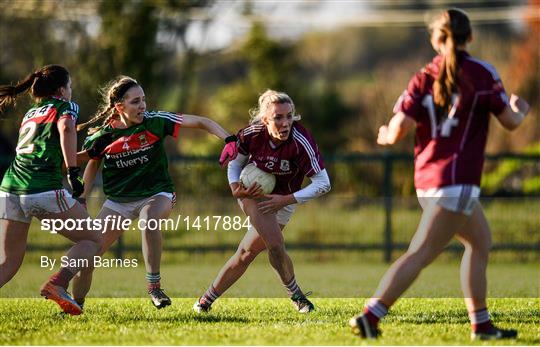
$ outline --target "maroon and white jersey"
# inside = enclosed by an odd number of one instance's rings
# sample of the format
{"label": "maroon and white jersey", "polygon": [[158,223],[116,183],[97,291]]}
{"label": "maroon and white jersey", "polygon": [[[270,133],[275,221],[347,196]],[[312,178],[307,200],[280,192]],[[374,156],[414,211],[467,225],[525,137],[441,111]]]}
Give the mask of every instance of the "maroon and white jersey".
{"label": "maroon and white jersey", "polygon": [[276,178],[276,185],[272,193],[285,195],[299,191],[305,175],[310,177],[324,169],[324,164],[316,144],[312,136],[302,125],[295,121],[291,127],[291,131],[288,140],[278,145],[273,143],[265,125],[261,124],[255,124],[240,130],[238,134],[239,142],[239,153],[249,156],[248,163],[254,163],[259,168],[264,171],[274,174]]}
{"label": "maroon and white jersey", "polygon": [[462,51],[457,55],[460,69],[458,94],[452,96],[452,106],[450,112],[439,121],[436,114],[433,98],[433,83],[438,75],[442,56],[437,56],[410,80],[408,87],[398,100],[394,108],[394,113],[402,112],[416,121],[415,154],[415,171],[414,180],[416,189],[426,189],[458,184],[473,184],[479,186],[484,162],[485,148],[488,132],[490,114],[499,115],[508,104],[508,98],[499,76],[493,66],[483,61],[471,57],[468,53]]}

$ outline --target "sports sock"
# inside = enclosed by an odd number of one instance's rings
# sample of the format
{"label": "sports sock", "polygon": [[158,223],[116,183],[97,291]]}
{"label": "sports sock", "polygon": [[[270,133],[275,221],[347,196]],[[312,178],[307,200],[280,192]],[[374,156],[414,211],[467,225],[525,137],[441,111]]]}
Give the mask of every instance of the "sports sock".
{"label": "sports sock", "polygon": [[54,274],[49,278],[49,282],[55,285],[63,287],[65,289],[67,289],[69,285],[69,281],[74,277],[74,274],[69,269],[65,268],[61,268],[60,271]]}
{"label": "sports sock", "polygon": [[200,303],[208,306],[212,305],[212,303],[222,294],[217,293],[217,292],[212,284],[199,300]]}
{"label": "sports sock", "polygon": [[375,298],[371,298],[364,308],[364,315],[372,325],[377,326],[379,322],[383,317],[387,315],[389,309],[381,301]]}
{"label": "sports sock", "polygon": [[475,332],[487,332],[493,329],[493,326],[487,308],[485,308],[475,311],[469,312],[469,316],[471,323],[472,330]]}
{"label": "sports sock", "polygon": [[283,284],[286,289],[289,296],[290,297],[291,297],[296,294],[299,295],[303,295],[302,291],[301,290],[296,281],[295,277],[293,277],[291,281],[287,284]]}
{"label": "sports sock", "polygon": [[147,287],[149,293],[150,292],[155,289],[160,289],[160,281],[161,279],[160,272],[156,272],[158,273],[146,273],[146,278],[148,283]]}

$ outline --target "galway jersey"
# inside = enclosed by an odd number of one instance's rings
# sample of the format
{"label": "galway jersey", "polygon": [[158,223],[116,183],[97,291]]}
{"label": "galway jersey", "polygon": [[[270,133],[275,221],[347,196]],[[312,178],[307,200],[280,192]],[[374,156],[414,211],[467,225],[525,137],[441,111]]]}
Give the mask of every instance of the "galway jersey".
{"label": "galway jersey", "polygon": [[22,195],[39,193],[51,190],[62,189],[62,170],[63,156],[60,143],[60,137],[57,125],[59,119],[67,117],[77,122],[80,107],[75,103],[58,98],[50,97],[43,99],[32,107],[24,116],[20,127],[15,159],[11,164],[4,176],[0,187],[1,191]]}
{"label": "galway jersey", "polygon": [[458,184],[471,184],[479,186],[483,167],[490,114],[500,115],[508,104],[508,98],[499,76],[493,66],[483,61],[474,58],[464,51],[460,51],[457,56],[460,68],[458,94],[453,95],[451,109],[444,117],[438,120],[433,99],[433,83],[439,73],[442,56],[438,56],[411,79],[407,88],[398,100],[394,109],[395,113],[402,112],[416,121],[415,154],[415,171],[414,180],[416,189],[426,189]]}
{"label": "galway jersey", "polygon": [[240,130],[238,134],[239,142],[239,153],[249,156],[248,162],[253,163],[262,170],[273,174],[276,178],[276,185],[272,193],[275,194],[290,194],[300,190],[304,177],[306,176],[310,177],[324,169],[323,161],[316,144],[312,136],[300,123],[295,121],[291,128],[291,132],[288,139],[283,143],[276,145],[273,143],[265,125],[261,124],[255,124]]}
{"label": "galway jersey", "polygon": [[176,138],[183,119],[182,115],[166,112],[158,111],[156,112],[145,112],[142,123],[124,129],[114,128],[114,123],[106,126],[86,139],[83,149],[89,149],[97,139],[105,134],[112,134],[111,141],[97,159],[102,158],[104,162],[102,171],[104,192],[110,200],[121,202],[126,202],[138,200],[162,192],[174,192],[174,186],[168,171],[168,159],[164,147],[164,139],[168,134]]}

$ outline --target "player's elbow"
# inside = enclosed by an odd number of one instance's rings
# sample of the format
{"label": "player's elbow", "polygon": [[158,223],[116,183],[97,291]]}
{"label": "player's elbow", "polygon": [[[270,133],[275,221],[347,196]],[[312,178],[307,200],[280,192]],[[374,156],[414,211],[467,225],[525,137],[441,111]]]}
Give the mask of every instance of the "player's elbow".
{"label": "player's elbow", "polygon": [[213,129],[217,123],[211,119],[206,117],[200,117],[200,123],[202,128],[209,130]]}
{"label": "player's elbow", "polygon": [[520,112],[516,112],[509,107],[507,107],[502,113],[497,116],[499,123],[507,130],[512,131],[516,129],[520,126],[523,121],[525,114]]}
{"label": "player's elbow", "polygon": [[331,191],[331,184],[328,180],[328,182],[326,182],[322,185],[320,190],[321,194],[322,195],[326,194]]}
{"label": "player's elbow", "polygon": [[513,120],[503,123],[503,126],[506,130],[513,131],[518,128],[521,124],[521,120],[513,119]]}
{"label": "player's elbow", "polygon": [[60,121],[62,122],[58,122],[57,127],[60,134],[65,135],[63,134],[68,134],[76,132],[76,128],[74,122],[70,121]]}
{"label": "player's elbow", "polygon": [[326,194],[331,191],[331,186],[330,179],[325,169],[318,174],[320,176],[317,183],[318,183],[318,196]]}

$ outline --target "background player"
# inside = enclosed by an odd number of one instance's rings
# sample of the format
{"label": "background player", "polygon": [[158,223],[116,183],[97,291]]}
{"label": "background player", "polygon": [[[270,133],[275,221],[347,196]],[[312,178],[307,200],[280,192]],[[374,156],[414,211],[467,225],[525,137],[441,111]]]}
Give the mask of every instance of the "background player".
{"label": "background player", "polygon": [[[296,281],[292,262],[285,249],[282,231],[290,219],[297,203],[302,203],[327,193],[330,189],[330,182],[318,149],[310,133],[298,122],[300,116],[296,115],[293,101],[286,93],[268,90],[259,97],[258,107],[251,111],[252,118],[249,126],[238,132],[238,156],[228,164],[228,177],[233,196],[237,199],[242,209],[250,218],[251,225],[235,253],[226,263],[220,271],[210,287],[194,305],[195,312],[208,312],[213,302],[241,277],[258,254],[267,249],[271,265],[278,273],[282,282],[298,311],[304,313],[309,312],[315,308],[301,290]],[[261,194],[259,185],[245,188],[240,182],[240,173],[245,164],[254,162],[257,167],[276,176],[276,186],[272,193],[263,200],[258,200]],[[311,178],[311,184],[301,190],[301,185],[305,176]]]}
{"label": "background player", "polygon": [[[79,108],[77,104],[71,101],[71,79],[68,71],[64,67],[56,65],[47,65],[28,76],[15,86],[0,86],[0,108],[15,102],[16,97],[29,90],[36,103],[26,113],[21,123],[19,139],[16,149],[16,156],[3,178],[0,188],[0,288],[16,274],[21,265],[25,254],[28,232],[32,217],[63,220],[72,219],[85,219],[89,217],[87,212],[74,198],[79,196],[83,191],[83,185],[76,162],[77,156],[77,145],[76,124]],[[58,303],[66,313],[75,315],[81,313],[81,309],[66,291],[69,282],[80,268],[70,266],[62,268],[49,279],[41,288],[41,295]],[[100,233],[86,230],[59,230],[57,232],[75,243],[65,255],[70,259],[83,259],[90,262],[99,249]],[[68,181],[73,191],[73,197],[62,187],[62,162],[66,165],[68,173]],[[70,263],[82,264],[78,261]]]}
{"label": "background player", "polygon": [[418,197],[423,210],[421,221],[407,251],[386,272],[372,298],[365,307],[362,315],[351,319],[352,330],[363,337],[375,338],[379,335],[378,322],[415,279],[423,268],[434,260],[454,236],[465,246],[461,267],[461,285],[472,326],[472,339],[495,339],[516,337],[517,331],[498,329],[491,323],[486,302],[486,270],[491,242],[490,230],[478,199],[490,113],[508,130],[517,128],[530,108],[525,101],[513,94],[509,101],[497,72],[490,64],[472,57],[465,50],[472,37],[470,22],[466,14],[459,9],[450,9],[443,12],[431,25],[431,43],[438,55],[423,69],[412,78],[407,89],[397,102],[393,116],[388,125],[380,127],[377,142],[381,145],[393,145],[415,126],[415,172],[414,179]]}
{"label": "background player", "polygon": [[[105,90],[103,109],[89,122],[79,128],[103,119],[102,126],[90,129],[91,136],[87,138],[84,146],[91,158],[84,173],[84,179],[86,183],[85,196],[89,194],[97,172],[102,162],[103,188],[107,198],[101,210],[96,218],[103,220],[114,216],[117,220],[129,219],[157,220],[168,218],[176,200],[175,189],[168,171],[168,161],[164,146],[164,137],[171,136],[177,138],[180,127],[202,129],[228,142],[236,142],[236,136],[231,136],[217,123],[207,118],[191,115],[157,111],[147,111],[144,89],[131,77],[121,76],[109,83]],[[161,288],[160,264],[162,248],[162,238],[161,231],[147,228],[141,230],[143,255],[147,273],[148,289],[152,302],[158,309],[172,304]],[[73,293],[78,303],[83,304],[91,284],[93,268],[83,270],[74,282]],[[103,254],[121,235],[124,230],[114,228],[110,225],[106,225],[103,244],[99,254]]]}

